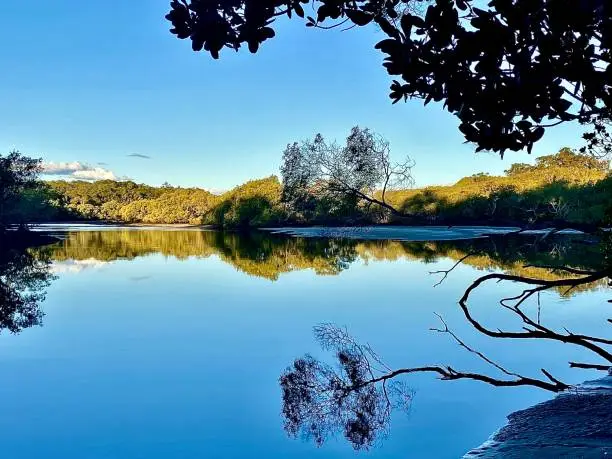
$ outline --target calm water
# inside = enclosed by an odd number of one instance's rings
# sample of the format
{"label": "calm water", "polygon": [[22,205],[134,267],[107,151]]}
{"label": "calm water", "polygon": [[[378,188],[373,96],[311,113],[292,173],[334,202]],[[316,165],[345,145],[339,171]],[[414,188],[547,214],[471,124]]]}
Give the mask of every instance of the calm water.
{"label": "calm water", "polygon": [[[246,236],[200,231],[131,230],[119,228],[92,231],[84,229],[64,233],[65,240],[45,250],[56,277],[47,289],[42,327],[31,327],[16,335],[0,334],[1,458],[24,458],[347,458],[456,458],[485,441],[504,421],[508,414],[552,397],[535,389],[497,389],[474,382],[443,382],[428,374],[404,379],[415,393],[409,413],[395,412],[388,437],[368,452],[355,453],[341,435],[318,448],[306,440],[288,438],[282,427],[279,375],[295,358],[307,353],[328,360],[312,336],[312,326],[329,321],[346,327],[355,337],[370,344],[391,367],[443,364],[498,375],[446,336],[428,330],[439,324],[434,313],[440,313],[460,337],[513,370],[536,376],[543,366],[560,379],[576,383],[598,374],[567,369],[567,360],[590,360],[579,351],[552,343],[498,341],[478,335],[465,321],[456,303],[467,285],[486,270],[520,272],[525,262],[567,262],[598,263],[596,247],[558,239],[538,249],[488,240],[433,242],[353,241],[324,238],[304,239],[258,233]],[[541,316],[549,324],[595,334],[605,329],[605,304],[609,297],[601,285],[563,297],[558,292],[542,295]],[[515,285],[484,287],[472,300],[473,313],[487,324],[507,328],[521,326],[496,303],[504,293],[518,293]],[[432,287],[440,278],[429,271],[447,269],[476,246],[481,252],[456,268],[440,286]]]}

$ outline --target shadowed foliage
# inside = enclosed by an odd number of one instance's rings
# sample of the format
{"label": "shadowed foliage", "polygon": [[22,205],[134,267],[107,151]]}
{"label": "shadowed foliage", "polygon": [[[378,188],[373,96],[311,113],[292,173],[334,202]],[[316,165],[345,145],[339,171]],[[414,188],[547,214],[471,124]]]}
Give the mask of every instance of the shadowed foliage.
{"label": "shadowed foliage", "polygon": [[275,225],[284,220],[284,216],[279,206],[281,191],[281,185],[276,176],[272,176],[267,178],[258,180],[252,180],[229,191],[219,196],[212,210],[204,216],[203,222],[221,227],[247,228],[252,227],[259,227],[267,225]]}
{"label": "shadowed foliage", "polygon": [[181,39],[190,39],[193,51],[205,50],[216,59],[223,48],[237,50],[244,44],[255,54],[263,42],[274,37],[275,20],[280,17],[300,17],[310,28],[348,28],[376,24],[387,37],[375,45],[385,56],[384,65],[388,73],[396,78],[390,86],[390,97],[394,102],[415,98],[421,99],[424,103],[437,102],[459,119],[459,128],[467,141],[476,143],[478,149],[499,151],[531,149],[549,127],[568,122],[603,124],[611,119],[612,93],[610,83],[612,72],[612,5],[607,0],[492,0],[487,3],[471,0],[279,0],[264,2],[241,0],[172,0],[167,18],[172,24],[171,32]]}
{"label": "shadowed foliage", "polygon": [[33,250],[10,248],[4,244],[4,239],[0,250],[0,331],[6,330],[12,333],[18,333],[24,329],[41,324],[43,316],[40,304],[45,298],[45,290],[53,278],[49,268],[50,264],[48,252],[44,249]]}
{"label": "shadowed foliage", "polygon": [[288,434],[295,437],[300,436],[313,441],[320,446],[331,436],[341,432],[356,450],[367,449],[386,434],[392,408],[409,406],[412,393],[399,383],[384,384],[379,387],[366,382],[375,377],[376,370],[373,366],[385,366],[370,347],[358,344],[345,331],[327,324],[315,327],[315,336],[324,349],[334,351],[337,359],[337,367],[325,364],[308,355],[298,359],[280,377],[283,404],[282,411],[285,422],[284,427]]}
{"label": "shadowed foliage", "polygon": [[9,225],[24,225],[27,221],[27,216],[24,211],[34,194],[38,192],[40,185],[37,179],[40,171],[41,161],[24,156],[17,151],[13,151],[6,155],[0,155],[0,235],[6,230]]}

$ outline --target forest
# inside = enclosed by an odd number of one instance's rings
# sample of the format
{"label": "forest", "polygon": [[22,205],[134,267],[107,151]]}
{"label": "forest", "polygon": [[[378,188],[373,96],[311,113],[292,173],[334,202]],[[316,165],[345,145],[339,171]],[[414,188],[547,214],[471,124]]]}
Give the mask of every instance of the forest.
{"label": "forest", "polygon": [[[8,216],[13,222],[96,221],[129,223],[210,225],[227,228],[243,228],[285,225],[332,224],[336,225],[385,224],[506,224],[523,226],[552,225],[598,226],[607,218],[608,206],[606,196],[612,195],[612,179],[608,162],[564,148],[557,153],[536,158],[534,165],[515,163],[501,177],[481,173],[466,177],[449,186],[431,186],[423,188],[395,188],[386,192],[385,204],[395,211],[362,199],[349,191],[338,193],[321,192],[320,184],[302,189],[300,199],[287,198],[287,187],[275,176],[250,181],[217,196],[201,188],[184,188],[167,185],[155,187],[130,181],[37,181],[36,185],[21,191]],[[374,190],[372,195],[380,197],[381,190]]]}
{"label": "forest", "polygon": [[339,187],[337,178],[317,175],[311,180],[304,180],[303,168],[312,171],[312,164],[297,166],[294,147],[288,146],[281,172],[282,180],[275,176],[250,181],[218,195],[200,188],[183,188],[166,185],[155,187],[130,181],[43,181],[37,178],[34,159],[18,156],[32,167],[29,186],[22,187],[2,208],[4,221],[16,224],[43,222],[76,221],[117,222],[131,224],[175,224],[208,225],[221,228],[249,228],[286,225],[448,224],[480,224],[517,225],[522,227],[555,226],[593,227],[604,224],[609,215],[609,203],[606,197],[612,195],[612,179],[608,161],[563,148],[557,153],[536,158],[535,164],[515,163],[501,177],[481,173],[463,178],[453,185],[418,188],[378,185],[379,177],[366,186],[362,176],[353,177],[354,185]]}

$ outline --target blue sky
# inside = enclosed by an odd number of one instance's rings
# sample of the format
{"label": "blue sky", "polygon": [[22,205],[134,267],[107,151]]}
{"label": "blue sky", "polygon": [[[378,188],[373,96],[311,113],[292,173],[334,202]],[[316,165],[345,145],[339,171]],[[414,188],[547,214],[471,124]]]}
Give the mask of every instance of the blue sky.
{"label": "blue sky", "polygon": [[534,156],[551,153],[563,146],[580,146],[580,131],[576,125],[551,129],[530,155],[510,152],[503,161],[493,153],[474,153],[474,146],[464,144],[455,119],[438,105],[423,107],[419,101],[391,105],[388,95],[389,78],[381,64],[383,56],[372,47],[384,36],[373,28],[342,32],[306,29],[300,21],[278,21],[276,38],[265,43],[257,55],[225,51],[217,62],[204,53],[192,53],[189,42],[178,40],[168,32],[169,24],[164,20],[169,0],[125,1],[26,0],[0,3],[0,59],[3,69],[0,75],[0,152],[14,149],[50,162],[77,162],[110,170],[116,176],[156,185],[166,181],[174,185],[227,189],[246,180],[278,173],[282,151],[288,142],[308,138],[319,132],[330,138],[343,139],[352,125],[369,126],[390,140],[393,154],[398,160],[408,154],[416,161],[415,176],[418,185],[452,182],[465,175],[481,171],[500,173],[513,162],[531,162]]}

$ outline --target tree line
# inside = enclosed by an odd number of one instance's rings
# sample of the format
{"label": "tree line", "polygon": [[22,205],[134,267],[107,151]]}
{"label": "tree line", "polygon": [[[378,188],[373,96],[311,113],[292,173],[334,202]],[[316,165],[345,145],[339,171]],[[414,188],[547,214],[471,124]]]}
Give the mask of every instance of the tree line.
{"label": "tree line", "polygon": [[[53,221],[106,221],[126,223],[211,225],[224,228],[246,228],[286,225],[438,224],[504,224],[521,226],[554,225],[595,226],[602,225],[610,213],[609,197],[612,193],[612,178],[609,161],[563,148],[557,153],[536,158],[535,164],[515,163],[501,177],[480,173],[462,179],[452,185],[411,188],[413,162],[408,158],[399,163],[391,162],[388,141],[367,129],[353,128],[343,145],[327,141],[319,134],[313,140],[289,144],[283,154],[280,179],[276,176],[250,181],[219,195],[200,188],[173,187],[167,184],[157,187],[126,181],[42,181],[37,178],[39,162],[15,153],[0,158],[5,177],[22,176],[3,180],[0,225]],[[14,173],[5,172],[12,167]]]}

